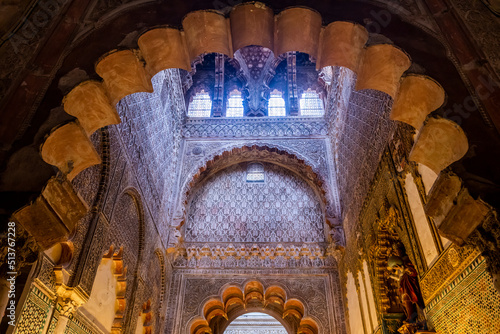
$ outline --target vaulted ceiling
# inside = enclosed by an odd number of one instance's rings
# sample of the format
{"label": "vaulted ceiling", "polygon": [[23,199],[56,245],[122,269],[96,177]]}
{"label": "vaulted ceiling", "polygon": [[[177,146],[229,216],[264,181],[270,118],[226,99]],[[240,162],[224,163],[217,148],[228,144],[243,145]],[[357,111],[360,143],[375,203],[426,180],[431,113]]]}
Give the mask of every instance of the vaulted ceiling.
{"label": "vaulted ceiling", "polygon": [[[66,17],[73,19],[68,23],[56,14],[52,25],[46,25],[37,30],[37,35],[46,37],[37,40],[26,38],[18,44],[4,42],[2,49],[5,61],[2,69],[2,117],[0,124],[2,147],[1,155],[3,176],[1,185],[2,197],[7,205],[6,214],[16,209],[33,195],[39,192],[45,181],[54,171],[41,160],[37,149],[53,126],[72,119],[60,109],[62,97],[75,84],[87,78],[99,79],[94,70],[94,63],[112,48],[137,48],[137,37],[147,29],[159,25],[180,26],[183,18],[189,11],[215,8],[227,12],[231,7],[223,2],[203,1],[188,1],[160,4],[147,1],[132,5],[125,2],[96,1],[89,5],[85,0],[71,2]],[[291,5],[306,5],[319,11],[325,24],[338,20],[354,21],[367,27],[371,33],[368,44],[393,43],[405,50],[412,58],[413,64],[409,71],[415,73],[425,73],[440,82],[447,94],[447,100],[444,106],[434,113],[460,122],[469,139],[472,148],[464,159],[452,167],[464,179],[472,193],[484,197],[491,203],[498,205],[499,163],[497,154],[500,143],[497,131],[478,109],[462,110],[458,107],[470,103],[470,92],[463,80],[464,74],[455,57],[449,58],[450,45],[442,42],[448,38],[437,31],[435,24],[418,15],[418,8],[410,3],[406,11],[400,9],[398,16],[385,11],[386,3],[377,4],[354,1],[350,2],[298,1],[273,1],[268,4],[277,12]],[[262,79],[261,64],[263,69],[280,65],[269,61],[271,55],[263,50],[250,47],[237,52],[234,58],[247,64],[234,72],[242,71],[248,82]],[[22,185],[25,174],[31,174],[28,188],[17,187],[12,184]],[[360,140],[371,142],[370,133],[364,133]],[[32,165],[40,166],[34,171]]]}

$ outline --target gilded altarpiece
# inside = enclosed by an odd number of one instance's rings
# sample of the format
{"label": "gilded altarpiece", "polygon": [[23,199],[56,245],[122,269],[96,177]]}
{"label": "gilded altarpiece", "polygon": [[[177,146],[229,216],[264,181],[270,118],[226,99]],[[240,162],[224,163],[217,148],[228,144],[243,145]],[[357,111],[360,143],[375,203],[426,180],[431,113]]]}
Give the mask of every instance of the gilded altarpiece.
{"label": "gilded altarpiece", "polygon": [[403,140],[399,150],[386,151],[378,169],[360,215],[360,225],[346,228],[346,249],[341,272],[348,271],[355,272],[360,271],[362,261],[367,258],[375,298],[380,326],[375,332],[384,334],[397,333],[405,317],[403,310],[398,304],[397,287],[388,278],[387,264],[388,254],[395,244],[401,243],[418,273],[418,279],[425,307],[419,319],[424,316],[430,332],[445,334],[468,333],[492,333],[491,329],[500,324],[497,311],[500,306],[499,293],[495,290],[491,276],[487,271],[487,263],[473,243],[461,247],[448,243],[433,262],[427,265],[415,226],[404,188],[405,174],[412,172],[425,206],[425,193],[422,180],[416,169],[400,153],[405,150]]}

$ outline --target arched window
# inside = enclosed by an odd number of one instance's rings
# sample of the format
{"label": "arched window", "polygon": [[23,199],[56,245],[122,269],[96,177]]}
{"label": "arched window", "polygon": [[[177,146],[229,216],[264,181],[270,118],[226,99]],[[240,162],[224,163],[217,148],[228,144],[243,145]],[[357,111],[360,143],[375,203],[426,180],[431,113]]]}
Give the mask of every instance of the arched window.
{"label": "arched window", "polygon": [[241,94],[242,93],[235,89],[229,93],[229,96],[227,102],[226,113],[226,117],[243,117],[244,114],[243,101]]}
{"label": "arched window", "polygon": [[270,97],[268,103],[268,115],[277,117],[282,116],[286,116],[285,100],[284,100],[281,92],[275,89],[270,93]]}
{"label": "arched window", "polygon": [[316,117],[324,115],[324,111],[323,102],[316,91],[309,89],[303,93],[300,99],[300,111],[302,116],[314,116]]}
{"label": "arched window", "polygon": [[224,334],[287,334],[288,332],[280,322],[271,316],[264,313],[254,312],[242,315],[237,318],[228,326],[224,332]]}
{"label": "arched window", "polygon": [[246,180],[247,182],[256,183],[263,183],[265,178],[263,165],[259,163],[252,163],[248,165],[247,170]]}
{"label": "arched window", "polygon": [[189,105],[188,110],[188,117],[210,117],[212,105],[212,101],[208,92],[202,90],[196,94],[193,98]]}

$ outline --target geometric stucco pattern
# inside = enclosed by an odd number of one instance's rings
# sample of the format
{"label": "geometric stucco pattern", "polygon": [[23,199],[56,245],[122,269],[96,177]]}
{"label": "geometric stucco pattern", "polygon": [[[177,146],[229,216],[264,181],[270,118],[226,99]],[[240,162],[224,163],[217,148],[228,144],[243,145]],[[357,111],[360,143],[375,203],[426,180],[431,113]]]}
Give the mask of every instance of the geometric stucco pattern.
{"label": "geometric stucco pattern", "polygon": [[308,118],[249,118],[247,119],[188,119],[183,129],[183,136],[186,138],[240,138],[263,137],[290,137],[294,138],[304,136],[323,136],[327,135],[327,124],[322,117],[314,119]]}
{"label": "geometric stucco pattern", "polygon": [[212,140],[208,141],[189,139],[185,144],[180,179],[182,183],[179,186],[179,193],[177,202],[181,202],[190,182],[196,173],[210,161],[215,157],[236,148],[240,148],[246,146],[250,147],[254,145],[278,149],[294,155],[305,162],[323,181],[327,199],[329,203],[334,203],[336,196],[336,191],[333,187],[333,169],[328,162],[327,142],[325,138],[304,138],[300,139],[264,137],[257,139]]}
{"label": "geometric stucco pattern", "polygon": [[[115,246],[118,249],[123,246],[123,262],[130,273],[134,273],[138,264],[139,248],[140,237],[139,234],[139,229],[140,219],[135,200],[132,196],[127,193],[123,193],[120,197],[116,204],[111,221],[111,227],[114,232],[112,234],[112,242]],[[127,275],[127,286],[132,286],[134,278],[133,275]],[[127,289],[126,299],[130,300],[132,293],[132,289]]]}
{"label": "geometric stucco pattern", "polygon": [[392,98],[386,94],[376,91],[364,91],[352,92],[347,109],[339,111],[339,115],[345,114],[337,120],[342,123],[343,130],[337,141],[337,160],[338,189],[343,213],[350,223],[356,221],[361,210],[362,204],[370,186],[370,181],[375,173],[385,147],[395,128],[396,123],[388,118],[392,105]]}
{"label": "geometric stucco pattern", "polygon": [[[320,327],[320,333],[333,333],[337,334],[345,333],[341,327],[330,314],[334,313],[342,305],[337,305],[332,298],[334,294],[339,293],[334,291],[330,294],[325,291],[331,291],[329,286],[330,276],[326,273],[304,277],[292,277],[285,275],[271,276],[263,275],[258,279],[266,288],[273,285],[281,286],[285,291],[288,298],[296,298],[304,304],[306,312],[305,316],[311,317],[317,322]],[[217,298],[224,287],[231,285],[243,287],[248,280],[244,275],[238,275],[231,278],[224,275],[218,275],[214,277],[192,276],[188,274],[183,274],[181,280],[183,281],[181,294],[172,297],[177,299],[182,303],[182,307],[179,312],[176,312],[175,320],[171,319],[175,325],[172,327],[172,333],[183,333],[187,331],[186,327],[190,321],[201,314],[201,306],[211,298]]]}
{"label": "geometric stucco pattern", "polygon": [[323,227],[324,221],[320,204],[317,196],[306,182],[289,171],[276,165],[264,163],[265,183],[252,183],[246,182],[246,164],[232,166],[208,179],[204,185],[195,193],[189,208],[185,236],[186,242],[258,243],[298,243],[325,242]]}
{"label": "geometric stucco pattern", "polygon": [[162,211],[160,206],[169,206],[175,192],[176,172],[181,144],[181,126],[185,108],[182,89],[180,82],[179,70],[171,69],[160,72],[152,78],[154,93],[139,93],[128,96],[121,100],[117,107],[122,122],[117,128],[120,133],[120,137],[124,144],[124,148],[136,173],[146,182],[142,183],[144,199],[152,207],[155,219]]}

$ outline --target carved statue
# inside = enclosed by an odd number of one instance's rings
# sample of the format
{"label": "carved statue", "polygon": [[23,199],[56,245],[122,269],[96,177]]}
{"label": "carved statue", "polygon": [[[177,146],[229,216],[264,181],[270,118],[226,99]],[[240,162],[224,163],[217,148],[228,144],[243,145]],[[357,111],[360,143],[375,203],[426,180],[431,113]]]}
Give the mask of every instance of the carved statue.
{"label": "carved statue", "polygon": [[418,274],[415,268],[407,256],[403,257],[393,255],[388,258],[388,269],[392,271],[391,278],[399,282],[399,290],[400,300],[406,315],[406,322],[414,325],[417,321],[418,313],[417,306],[422,309],[425,307],[417,277]]}

